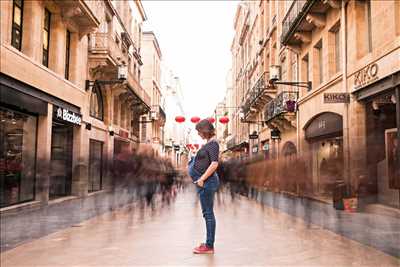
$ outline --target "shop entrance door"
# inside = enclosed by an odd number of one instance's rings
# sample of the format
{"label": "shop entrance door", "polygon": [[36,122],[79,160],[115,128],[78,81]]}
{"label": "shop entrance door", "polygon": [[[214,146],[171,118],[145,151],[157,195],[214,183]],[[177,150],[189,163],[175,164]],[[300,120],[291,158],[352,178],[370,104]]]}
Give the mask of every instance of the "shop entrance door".
{"label": "shop entrance door", "polygon": [[336,181],[343,180],[343,141],[342,137],[337,137],[323,140],[313,143],[314,156],[313,163],[314,168],[313,169],[314,182],[316,182],[317,187],[315,191],[318,195],[325,196],[331,198]]}
{"label": "shop entrance door", "polygon": [[72,173],[72,156],[73,134],[73,126],[62,123],[57,122],[53,122],[52,129],[51,161],[51,167],[50,182],[49,195],[50,199],[71,195]]}

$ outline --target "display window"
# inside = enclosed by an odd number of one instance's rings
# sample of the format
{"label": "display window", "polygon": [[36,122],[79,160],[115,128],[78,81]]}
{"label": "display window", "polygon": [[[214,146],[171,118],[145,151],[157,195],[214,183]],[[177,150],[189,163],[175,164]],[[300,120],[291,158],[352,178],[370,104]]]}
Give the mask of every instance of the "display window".
{"label": "display window", "polygon": [[98,191],[102,189],[102,185],[103,165],[103,143],[99,141],[94,140],[90,140],[89,155],[89,172],[88,191],[91,192]]}
{"label": "display window", "polygon": [[5,108],[0,107],[0,207],[4,207],[28,201],[32,201],[35,196],[35,182],[36,160],[37,124],[37,117]]}

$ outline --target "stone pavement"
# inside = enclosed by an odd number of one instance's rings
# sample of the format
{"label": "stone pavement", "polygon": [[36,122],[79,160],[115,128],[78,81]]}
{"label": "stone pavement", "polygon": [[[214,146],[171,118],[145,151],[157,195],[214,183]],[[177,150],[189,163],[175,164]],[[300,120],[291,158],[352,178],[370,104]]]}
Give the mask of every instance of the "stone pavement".
{"label": "stone pavement", "polygon": [[192,255],[192,248],[203,240],[205,228],[198,202],[193,191],[190,190],[179,194],[174,204],[152,211],[148,209],[142,212],[133,205],[102,215],[20,246],[0,254],[1,266],[172,266],[345,266],[400,266],[400,260],[382,252],[346,238],[275,209],[261,205],[254,201],[241,197],[232,201],[227,194],[221,194],[216,205],[217,230],[215,255]]}

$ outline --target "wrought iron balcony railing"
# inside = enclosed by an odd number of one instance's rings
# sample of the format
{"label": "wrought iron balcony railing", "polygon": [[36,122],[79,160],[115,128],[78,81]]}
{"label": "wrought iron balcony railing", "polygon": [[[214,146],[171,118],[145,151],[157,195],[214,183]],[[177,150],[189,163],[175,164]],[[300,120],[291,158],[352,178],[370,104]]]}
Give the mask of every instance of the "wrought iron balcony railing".
{"label": "wrought iron balcony railing", "polygon": [[292,113],[296,112],[297,108],[298,92],[294,92],[284,91],[282,92],[276,96],[276,98],[269,102],[266,106],[264,116],[264,120],[267,122],[283,114],[288,113]]}
{"label": "wrought iron balcony railing", "polygon": [[291,6],[282,21],[282,26],[281,43],[286,45],[289,39],[294,33],[299,23],[305,16],[310,8],[314,3],[317,0],[294,0]]}
{"label": "wrought iron balcony railing", "polygon": [[256,83],[254,85],[251,90],[249,90],[244,99],[244,102],[242,106],[243,111],[245,115],[245,117],[250,113],[251,109],[255,107],[259,102],[263,102],[260,104],[265,104],[267,99],[263,98],[264,94],[268,88],[268,86],[266,82],[267,77],[267,73],[265,71],[260,77]]}

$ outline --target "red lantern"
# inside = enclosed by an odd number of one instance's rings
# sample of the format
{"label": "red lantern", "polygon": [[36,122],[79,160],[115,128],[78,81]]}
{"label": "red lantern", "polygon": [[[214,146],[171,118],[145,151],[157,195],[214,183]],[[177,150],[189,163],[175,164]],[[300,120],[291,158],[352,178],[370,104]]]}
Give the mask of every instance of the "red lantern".
{"label": "red lantern", "polygon": [[181,123],[185,121],[185,117],[181,116],[176,116],[175,119],[176,122]]}
{"label": "red lantern", "polygon": [[208,118],[208,120],[210,123],[214,123],[215,121],[216,120],[212,117]]}
{"label": "red lantern", "polygon": [[199,148],[199,144],[194,144],[194,146],[197,150]]}
{"label": "red lantern", "polygon": [[200,121],[200,118],[196,116],[195,116],[191,118],[191,122],[194,123],[196,123]]}
{"label": "red lantern", "polygon": [[225,124],[229,122],[229,118],[225,116],[223,118],[222,116],[219,120],[220,123]]}
{"label": "red lantern", "polygon": [[192,147],[192,145],[190,144],[186,144],[186,148],[189,149],[193,148]]}

